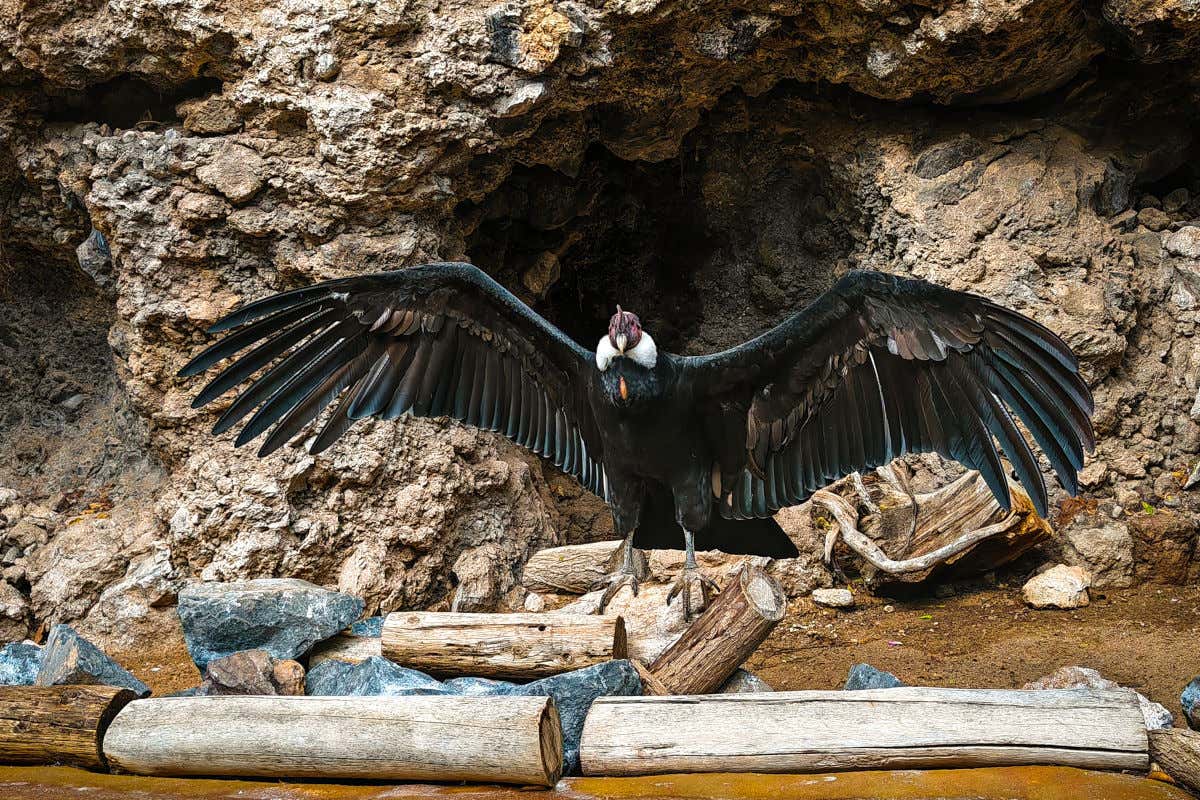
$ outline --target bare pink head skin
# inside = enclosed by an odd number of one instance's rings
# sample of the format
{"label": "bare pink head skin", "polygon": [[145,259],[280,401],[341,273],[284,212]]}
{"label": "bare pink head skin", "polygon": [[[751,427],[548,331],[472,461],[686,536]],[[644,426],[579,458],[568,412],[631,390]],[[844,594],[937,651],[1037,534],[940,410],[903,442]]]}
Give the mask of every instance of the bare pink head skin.
{"label": "bare pink head skin", "polygon": [[609,341],[618,352],[623,353],[636,347],[642,338],[642,329],[639,317],[631,312],[623,311],[618,304],[616,313],[611,317],[608,332]]}

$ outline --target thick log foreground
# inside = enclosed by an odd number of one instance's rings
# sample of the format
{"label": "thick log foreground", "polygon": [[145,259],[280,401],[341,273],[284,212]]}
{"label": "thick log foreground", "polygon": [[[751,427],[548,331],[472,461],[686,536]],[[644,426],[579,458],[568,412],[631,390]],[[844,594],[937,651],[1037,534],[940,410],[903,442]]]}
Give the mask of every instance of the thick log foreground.
{"label": "thick log foreground", "polygon": [[441,677],[476,676],[510,680],[530,680],[625,657],[627,648],[625,625],[622,617],[550,613],[475,613],[398,612],[387,615],[382,632],[382,655],[396,663]]}
{"label": "thick log foreground", "polygon": [[1172,728],[1149,731],[1150,756],[1160,768],[1175,781],[1196,793],[1200,793],[1200,733],[1183,729]]}
{"label": "thick log foreground", "polygon": [[112,767],[138,774],[158,776],[243,776],[248,777],[497,782],[554,786],[562,772],[562,730],[553,700],[546,697],[469,697],[447,696],[361,697],[214,696],[208,697],[147,699],[130,703],[113,721],[104,740],[104,752]]}
{"label": "thick log foreground", "polygon": [[118,712],[137,697],[132,691],[114,687],[86,685],[61,686],[0,686],[0,763],[15,764],[51,764],[62,763],[95,769],[106,769],[101,743],[107,728]]}
{"label": "thick log foreground", "polygon": [[672,694],[703,694],[715,692],[767,637],[786,612],[786,597],[778,581],[756,566],[746,566],[732,576],[717,598],[680,638],[664,651],[646,668],[656,681],[651,690],[660,686]]}
{"label": "thick log foreground", "polygon": [[1045,764],[1101,769],[1146,769],[1149,763],[1147,734],[1134,692],[1126,690],[1051,690],[1029,691],[905,688],[881,690],[780,692],[768,694],[601,698],[593,704],[582,733],[581,756],[583,774],[623,776],[681,772],[803,772],[851,769],[938,768]]}

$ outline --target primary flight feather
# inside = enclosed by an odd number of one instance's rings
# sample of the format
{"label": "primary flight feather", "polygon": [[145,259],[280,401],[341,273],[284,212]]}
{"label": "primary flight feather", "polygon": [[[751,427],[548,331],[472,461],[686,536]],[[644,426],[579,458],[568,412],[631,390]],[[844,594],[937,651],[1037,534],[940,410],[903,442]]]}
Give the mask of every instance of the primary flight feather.
{"label": "primary flight feather", "polygon": [[238,308],[209,330],[229,333],[188,362],[179,375],[193,376],[227,361],[192,404],[197,408],[246,383],[213,430],[220,434],[242,421],[238,446],[267,433],[258,453],[264,457],[306,431],[332,403],[309,448],[314,454],[331,446],[357,418],[441,415],[500,433],[546,458],[609,503],[617,532],[625,538],[621,565],[607,581],[606,599],[621,585],[633,584],[635,535],[651,494],[668,491],[684,535],[686,562],[672,593],[709,582],[695,570],[694,536],[718,517],[733,520],[767,517],[849,473],[883,465],[906,453],[933,451],[979,471],[1003,509],[1012,504],[998,445],[1042,517],[1048,513],[1046,488],[1035,455],[1014,421],[1021,420],[1068,492],[1075,494],[1085,449],[1093,448],[1092,397],[1069,347],[1046,327],[982,297],[880,273],[851,271],[814,302],[748,343],[712,355],[686,357],[660,351],[635,314],[618,309],[594,353],[585,350],[472,264],[434,263],[386,273],[338,279],[268,297]]}

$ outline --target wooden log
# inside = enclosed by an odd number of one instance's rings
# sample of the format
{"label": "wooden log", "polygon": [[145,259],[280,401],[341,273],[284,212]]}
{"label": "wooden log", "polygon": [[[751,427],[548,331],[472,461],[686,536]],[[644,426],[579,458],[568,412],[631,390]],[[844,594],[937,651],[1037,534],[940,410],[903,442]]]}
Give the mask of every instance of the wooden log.
{"label": "wooden log", "polygon": [[382,632],[382,655],[396,663],[441,677],[476,676],[509,680],[526,680],[548,676],[613,659],[625,658],[628,651],[623,617],[550,613],[514,613],[510,614],[423,612],[397,612],[387,615]]}
{"label": "wooden log", "polygon": [[855,769],[931,768],[1053,764],[1098,769],[1146,769],[1149,763],[1147,736],[1135,693],[1128,690],[1051,690],[1023,691],[948,689],[904,687],[884,690],[779,692],[767,694],[600,698],[593,704],[584,726],[580,748],[584,775],[639,775],[678,772],[798,772]]}
{"label": "wooden log", "polygon": [[1200,733],[1185,729],[1169,728],[1149,731],[1150,757],[1171,779],[1196,793],[1200,793]]}
{"label": "wooden log", "polygon": [[0,763],[15,764],[48,764],[65,763],[93,769],[106,769],[101,743],[107,728],[118,712],[137,697],[131,690],[99,685],[64,685],[60,686],[0,686]]}
{"label": "wooden log", "polygon": [[616,540],[547,548],[534,553],[525,564],[522,574],[522,585],[531,591],[573,594],[582,594],[587,592],[610,571],[608,564],[622,541]]}
{"label": "wooden log", "polygon": [[352,663],[359,663],[372,656],[381,656],[381,640],[377,637],[364,637],[339,634],[319,644],[310,653],[308,659],[308,666],[310,670],[324,661],[332,659],[342,660]]}
{"label": "wooden log", "polygon": [[683,635],[657,657],[647,668],[662,686],[673,694],[703,694],[716,691],[767,637],[786,612],[786,597],[778,581],[758,567],[746,566],[729,579],[721,593]]}
{"label": "wooden log", "polygon": [[161,776],[222,776],[495,782],[554,786],[562,770],[561,722],[551,697],[463,697],[459,696],[325,697],[216,696],[208,697],[146,699],[130,703],[113,722],[104,741],[104,752],[113,767],[138,774]]}

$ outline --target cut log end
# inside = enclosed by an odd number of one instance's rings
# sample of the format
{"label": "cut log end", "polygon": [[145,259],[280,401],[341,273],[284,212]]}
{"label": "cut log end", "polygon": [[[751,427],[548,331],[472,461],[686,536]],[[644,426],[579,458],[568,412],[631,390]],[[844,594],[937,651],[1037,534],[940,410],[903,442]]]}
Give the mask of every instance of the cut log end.
{"label": "cut log end", "polygon": [[62,686],[0,686],[0,763],[17,764],[68,764],[93,769],[108,769],[103,749],[105,733],[118,713],[137,697],[132,691],[116,687],[85,685]]}
{"label": "cut log end", "polygon": [[562,775],[563,765],[563,739],[560,716],[553,698],[549,698],[543,709],[539,719],[539,738],[546,785],[553,786],[557,784]]}
{"label": "cut log end", "polygon": [[741,589],[748,601],[764,620],[778,623],[786,613],[786,597],[779,582],[760,570],[743,569],[739,572],[737,578]]}

